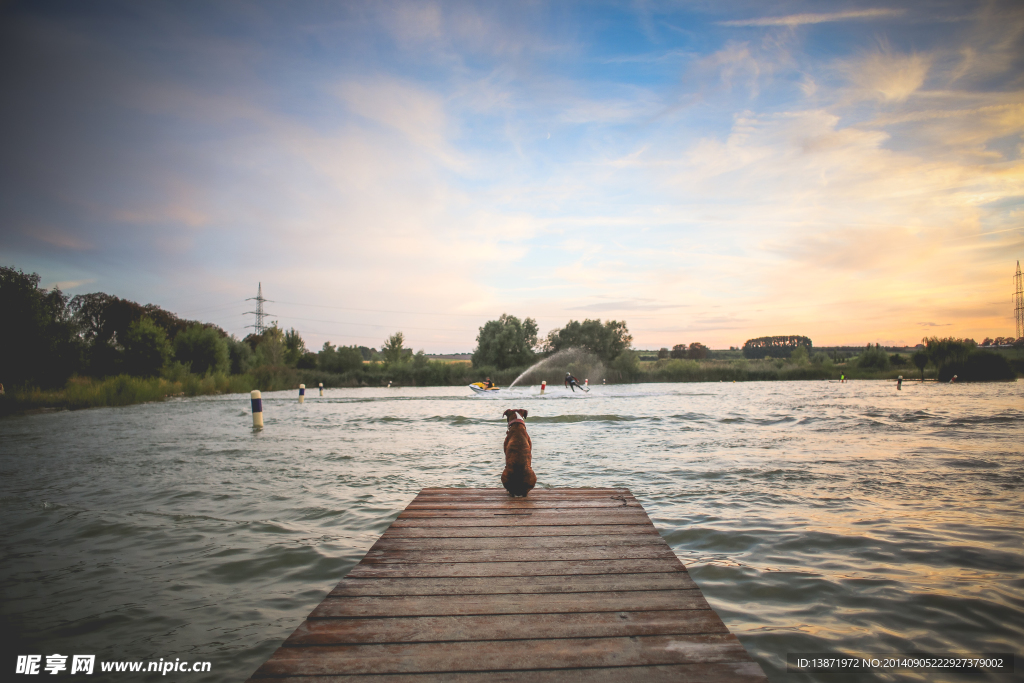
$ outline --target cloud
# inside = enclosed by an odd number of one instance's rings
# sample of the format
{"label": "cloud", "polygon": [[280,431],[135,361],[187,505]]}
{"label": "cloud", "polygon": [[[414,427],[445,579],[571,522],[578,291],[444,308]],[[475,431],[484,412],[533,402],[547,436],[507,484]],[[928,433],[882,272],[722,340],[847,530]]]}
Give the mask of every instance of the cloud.
{"label": "cloud", "polygon": [[716,23],[723,26],[746,27],[758,27],[777,26],[794,27],[804,25],[852,20],[875,19],[895,17],[904,14],[904,10],[896,9],[875,8],[871,9],[829,13],[806,13],[775,17],[721,21]]}
{"label": "cloud", "polygon": [[922,87],[927,76],[932,60],[929,56],[917,53],[907,54],[899,54],[884,46],[878,50],[851,61],[842,67],[846,72],[851,83],[867,97],[889,102],[903,102]]}
{"label": "cloud", "polygon": [[25,230],[26,234],[42,242],[62,249],[74,251],[88,251],[93,249],[94,245],[78,236],[67,231],[47,226],[40,226],[36,225]]}

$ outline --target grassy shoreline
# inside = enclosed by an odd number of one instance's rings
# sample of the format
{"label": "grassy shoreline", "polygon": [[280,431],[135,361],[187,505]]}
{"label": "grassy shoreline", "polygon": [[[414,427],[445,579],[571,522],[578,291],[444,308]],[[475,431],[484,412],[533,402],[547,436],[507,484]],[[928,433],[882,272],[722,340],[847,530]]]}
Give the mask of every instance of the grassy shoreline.
{"label": "grassy shoreline", "polygon": [[[328,388],[342,387],[397,386],[462,386],[489,375],[500,387],[509,385],[524,369],[473,368],[467,364],[431,361],[417,366],[412,363],[389,366],[370,364],[358,371],[338,374],[284,367],[261,367],[249,373],[237,375],[217,374],[143,378],[122,375],[100,379],[73,376],[63,388],[44,390],[35,387],[15,389],[0,397],[0,416],[53,409],[73,410],[96,407],[122,406],[163,400],[169,397],[249,393],[253,389],[268,391],[296,389],[301,382],[311,390],[321,382]],[[795,364],[787,361],[769,360],[665,360],[640,362],[632,372],[608,370],[605,377],[588,378],[596,385],[605,380],[610,384],[671,382],[728,382],[822,380],[837,379],[844,373],[847,379],[894,380],[901,374],[908,381],[920,379],[920,373],[914,369],[868,370],[842,364]],[[928,379],[935,379],[935,370],[929,367],[925,374]],[[558,377],[552,376],[550,383],[557,384]]]}

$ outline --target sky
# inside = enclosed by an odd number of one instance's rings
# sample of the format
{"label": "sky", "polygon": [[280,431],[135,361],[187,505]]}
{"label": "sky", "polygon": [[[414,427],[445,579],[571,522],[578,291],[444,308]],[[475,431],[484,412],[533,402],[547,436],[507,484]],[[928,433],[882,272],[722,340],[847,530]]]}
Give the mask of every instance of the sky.
{"label": "sky", "polygon": [[639,349],[695,342],[722,349],[765,335],[806,334],[816,346],[857,344],[914,345],[926,336],[1013,336],[1013,276],[1024,245],[1024,3],[1009,2],[566,2],[0,2],[0,265],[19,267],[71,295],[102,291],[247,335],[260,283],[269,319],[299,331],[312,351],[325,343],[379,347],[395,330],[426,353],[469,352],[483,323],[504,314],[537,319],[542,336],[574,319],[625,320]]}

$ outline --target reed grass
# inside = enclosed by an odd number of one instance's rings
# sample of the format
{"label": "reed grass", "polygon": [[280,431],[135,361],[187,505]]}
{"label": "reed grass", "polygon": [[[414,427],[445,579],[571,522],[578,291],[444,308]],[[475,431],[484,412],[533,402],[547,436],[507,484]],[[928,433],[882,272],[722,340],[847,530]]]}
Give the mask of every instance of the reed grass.
{"label": "reed grass", "polygon": [[[321,382],[327,387],[404,386],[464,386],[489,376],[498,386],[508,386],[525,368],[499,369],[491,367],[474,368],[470,363],[414,359],[397,364],[367,363],[357,370],[343,373],[333,373],[280,366],[261,366],[246,374],[230,375],[224,373],[192,374],[181,368],[169,368],[163,377],[142,378],[123,375],[101,379],[74,376],[61,389],[43,390],[32,387],[15,389],[0,397],[0,415],[47,409],[78,409],[109,406],[121,406],[163,400],[168,397],[247,393],[253,389],[268,391],[296,389],[301,382],[311,389]],[[921,378],[916,368],[894,368],[886,370],[859,368],[855,364],[795,363],[780,359],[748,360],[695,360],[664,359],[655,361],[642,361],[630,376],[633,382],[724,382],[814,380],[838,379],[841,373],[849,379],[894,379],[900,375],[909,380]],[[622,383],[623,375],[609,368],[604,377],[589,377],[591,383]],[[547,380],[556,386],[562,378],[560,371]],[[934,367],[926,369],[926,377],[935,378]]]}

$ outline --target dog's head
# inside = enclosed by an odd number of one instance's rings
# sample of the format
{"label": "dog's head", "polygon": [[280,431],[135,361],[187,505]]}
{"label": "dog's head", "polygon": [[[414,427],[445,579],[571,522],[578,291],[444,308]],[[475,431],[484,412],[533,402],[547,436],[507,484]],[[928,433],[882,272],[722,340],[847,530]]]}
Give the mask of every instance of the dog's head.
{"label": "dog's head", "polygon": [[[507,418],[508,423],[510,424],[514,421],[522,421],[523,418],[526,418],[528,410],[524,409],[509,409],[504,411],[503,415]],[[520,417],[517,413],[521,415]]]}

